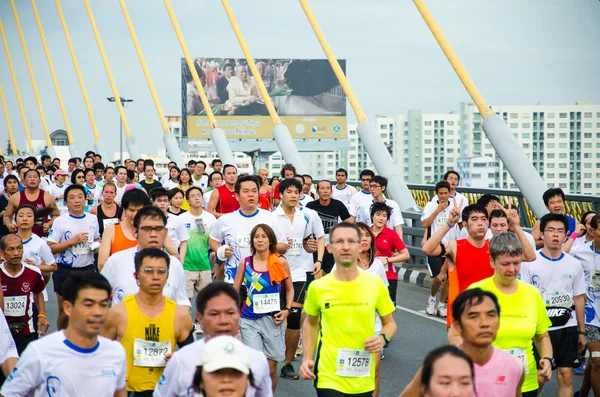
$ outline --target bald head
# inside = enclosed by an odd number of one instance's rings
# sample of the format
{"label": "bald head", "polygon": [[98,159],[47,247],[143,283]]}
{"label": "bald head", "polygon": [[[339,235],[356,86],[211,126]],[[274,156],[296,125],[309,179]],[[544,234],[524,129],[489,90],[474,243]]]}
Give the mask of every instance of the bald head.
{"label": "bald head", "polygon": [[0,250],[4,251],[8,245],[12,242],[17,242],[22,245],[22,241],[20,237],[21,236],[19,236],[15,234],[8,234],[0,238]]}

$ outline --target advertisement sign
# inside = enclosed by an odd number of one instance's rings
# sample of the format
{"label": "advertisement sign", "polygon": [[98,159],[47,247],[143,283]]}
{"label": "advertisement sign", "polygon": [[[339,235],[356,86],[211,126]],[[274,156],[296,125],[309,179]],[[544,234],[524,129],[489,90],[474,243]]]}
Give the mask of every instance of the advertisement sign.
{"label": "advertisement sign", "polygon": [[[311,60],[289,59],[259,59],[255,61],[273,105],[294,139],[343,139],[347,138],[346,123],[346,97],[327,60],[323,59]],[[272,139],[273,124],[265,105],[266,98],[262,97],[246,63],[245,59],[221,58],[195,58],[194,63],[219,127],[223,129],[228,139]],[[209,138],[211,128],[197,90],[186,62],[182,59],[182,111],[185,121],[182,132],[184,138],[195,139]],[[345,60],[340,60],[340,65],[345,73]]]}

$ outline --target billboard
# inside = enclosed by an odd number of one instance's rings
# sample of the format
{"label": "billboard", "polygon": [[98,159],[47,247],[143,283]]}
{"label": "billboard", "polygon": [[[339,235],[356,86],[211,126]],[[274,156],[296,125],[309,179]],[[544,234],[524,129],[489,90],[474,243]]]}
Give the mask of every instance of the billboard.
{"label": "billboard", "polygon": [[[293,139],[343,139],[347,138],[346,123],[346,97],[331,67],[326,59],[255,59],[256,64],[271,100],[281,120],[288,127]],[[245,59],[225,58],[195,58],[194,64],[203,85],[207,98],[216,117],[218,126],[223,129],[228,139],[272,139],[272,122],[265,105],[266,98],[262,97]],[[190,139],[210,138],[210,126],[198,92],[186,62],[182,59],[182,137]],[[345,74],[345,60],[340,60],[340,65]]]}

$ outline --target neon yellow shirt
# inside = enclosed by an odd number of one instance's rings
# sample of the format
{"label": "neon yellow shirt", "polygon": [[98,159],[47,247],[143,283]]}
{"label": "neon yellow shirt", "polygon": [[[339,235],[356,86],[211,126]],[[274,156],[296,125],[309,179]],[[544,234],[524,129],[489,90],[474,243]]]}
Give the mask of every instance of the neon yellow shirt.
{"label": "neon yellow shirt", "polygon": [[545,333],[551,325],[542,297],[538,289],[533,286],[518,280],[518,287],[516,293],[508,294],[499,291],[493,280],[493,276],[473,284],[469,288],[477,288],[494,293],[498,300],[500,307],[500,324],[496,339],[493,345],[503,350],[514,349],[524,349],[526,353],[527,367],[525,378],[522,387],[522,393],[538,389],[537,373],[536,364],[533,353],[532,341],[534,336]]}
{"label": "neon yellow shirt", "polygon": [[395,309],[390,299],[388,290],[381,279],[377,276],[364,272],[359,272],[359,276],[351,282],[343,282],[336,279],[333,273],[312,282],[308,289],[304,308],[307,314],[313,316],[320,316],[320,334],[317,347],[315,369],[317,388],[332,389],[343,393],[352,394],[366,393],[374,390],[375,386],[374,376],[375,372],[375,360],[371,354],[370,376],[360,377],[351,377],[336,375],[337,367],[338,349],[363,350],[365,340],[374,335],[375,313],[382,317],[393,313]]}

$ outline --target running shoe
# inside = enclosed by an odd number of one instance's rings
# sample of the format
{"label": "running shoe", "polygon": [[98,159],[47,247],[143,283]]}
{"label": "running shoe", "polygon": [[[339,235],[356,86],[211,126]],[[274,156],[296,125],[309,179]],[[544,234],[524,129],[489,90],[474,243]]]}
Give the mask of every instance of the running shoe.
{"label": "running shoe", "polygon": [[437,312],[437,316],[442,318],[446,318],[447,316],[447,308],[445,303],[441,303],[438,305]]}
{"label": "running shoe", "polygon": [[584,374],[585,366],[585,364],[583,360],[581,364],[579,367],[573,369],[574,376],[575,375],[581,376]]}
{"label": "running shoe", "polygon": [[286,364],[281,367],[280,376],[281,377],[286,379],[295,380],[299,379],[299,377],[295,372],[293,365],[291,363],[287,364]]}
{"label": "running shoe", "polygon": [[431,296],[428,298],[427,305],[425,311],[426,314],[429,315],[434,316],[436,313],[436,297]]}

